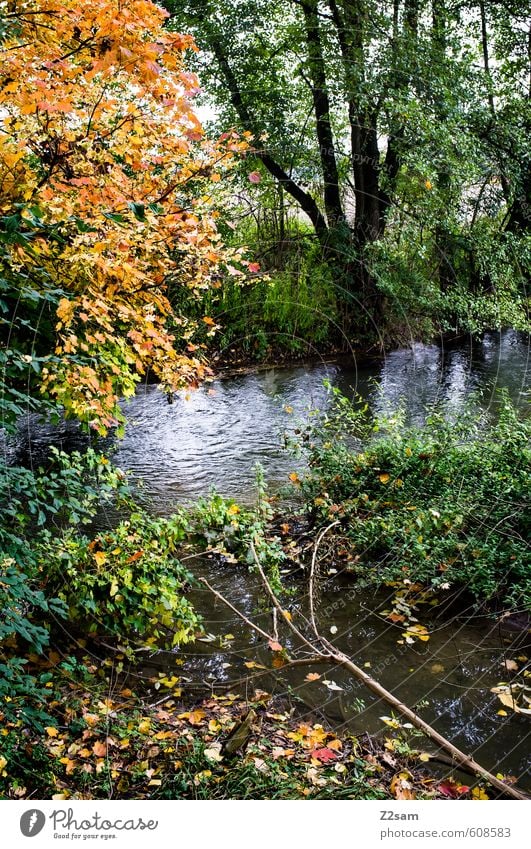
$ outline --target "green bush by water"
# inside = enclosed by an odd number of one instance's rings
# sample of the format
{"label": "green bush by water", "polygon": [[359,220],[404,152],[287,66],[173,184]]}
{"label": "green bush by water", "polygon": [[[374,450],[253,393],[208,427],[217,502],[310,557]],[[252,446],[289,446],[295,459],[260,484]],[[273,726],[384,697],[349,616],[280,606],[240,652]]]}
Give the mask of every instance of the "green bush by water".
{"label": "green bush by water", "polygon": [[495,422],[471,407],[452,422],[436,409],[430,412],[423,427],[408,426],[401,413],[372,421],[366,407],[353,405],[337,393],[331,414],[311,429],[310,472],[302,486],[307,508],[320,523],[338,519],[349,548],[349,566],[363,582],[403,581],[420,582],[434,589],[452,590],[464,587],[478,600],[519,609],[531,609],[531,574],[529,552],[530,421],[521,419],[506,396],[502,394]]}

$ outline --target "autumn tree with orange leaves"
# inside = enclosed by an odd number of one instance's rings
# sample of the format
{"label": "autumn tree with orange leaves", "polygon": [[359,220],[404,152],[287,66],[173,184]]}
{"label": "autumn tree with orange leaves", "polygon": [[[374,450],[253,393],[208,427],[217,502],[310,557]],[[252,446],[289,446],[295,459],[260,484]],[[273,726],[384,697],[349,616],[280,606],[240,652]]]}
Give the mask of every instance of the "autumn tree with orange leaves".
{"label": "autumn tree with orange leaves", "polygon": [[[0,3],[0,254],[3,308],[1,353],[5,382],[30,370],[41,394],[103,434],[119,421],[118,398],[132,394],[139,378],[149,370],[168,392],[199,381],[206,369],[192,341],[196,326],[184,316],[175,314],[166,295],[168,282],[199,291],[216,281],[224,262],[242,263],[241,254],[227,255],[220,243],[210,191],[229,171],[248,141],[232,132],[213,143],[206,139],[191,103],[199,81],[184,68],[185,51],[196,49],[191,37],[164,30],[166,13],[148,0],[93,0],[89,5],[70,0],[11,0]],[[17,380],[12,380],[7,413],[19,410]],[[50,324],[51,349],[42,351],[41,329]],[[24,313],[23,304],[32,304],[31,321]]]}

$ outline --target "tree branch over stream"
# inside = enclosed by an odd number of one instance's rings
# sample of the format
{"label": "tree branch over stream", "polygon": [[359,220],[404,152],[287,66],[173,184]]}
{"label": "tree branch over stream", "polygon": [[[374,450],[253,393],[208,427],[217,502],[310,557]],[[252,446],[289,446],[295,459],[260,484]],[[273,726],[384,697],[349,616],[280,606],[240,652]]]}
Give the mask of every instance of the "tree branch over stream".
{"label": "tree branch over stream", "polygon": [[[369,690],[396,710],[433,742],[449,757],[449,763],[481,778],[495,788],[504,796],[520,800],[529,799],[528,794],[516,787],[505,783],[456,746],[365,671],[357,665],[354,661],[320,633],[314,603],[314,590],[318,549],[323,538],[338,522],[333,522],[321,531],[316,540],[313,551],[309,576],[310,622],[314,637],[309,638],[286,614],[280,601],[265,573],[251,542],[251,549],[256,568],[274,609],[280,613],[280,617],[303,647],[312,653],[308,658],[290,658],[287,665],[322,662],[343,667],[356,679],[362,682]],[[247,626],[274,645],[276,641],[276,635],[270,635],[240,611],[220,593],[211,586],[205,578],[199,580],[223,603],[241,618]]]}

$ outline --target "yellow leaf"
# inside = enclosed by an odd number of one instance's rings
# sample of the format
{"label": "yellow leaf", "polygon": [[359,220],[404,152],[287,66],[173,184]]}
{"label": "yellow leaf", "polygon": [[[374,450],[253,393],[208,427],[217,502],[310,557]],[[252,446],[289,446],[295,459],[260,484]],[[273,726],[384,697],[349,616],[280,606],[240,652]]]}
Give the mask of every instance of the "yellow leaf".
{"label": "yellow leaf", "polygon": [[46,732],[49,737],[56,737],[58,736],[58,732],[57,728],[53,727],[46,727]]}
{"label": "yellow leaf", "polygon": [[75,307],[72,302],[65,298],[61,298],[57,307],[56,313],[59,319],[66,324],[72,319],[74,313]]}
{"label": "yellow leaf", "polygon": [[498,692],[497,694],[498,698],[504,706],[508,707],[515,712],[518,713],[520,710],[515,700],[510,692]]}
{"label": "yellow leaf", "polygon": [[380,718],[385,724],[394,729],[396,729],[400,727],[400,725],[398,721],[393,719],[389,717],[381,717]]}
{"label": "yellow leaf", "polygon": [[500,709],[497,713],[498,716],[508,716],[507,712],[504,710]]}
{"label": "yellow leaf", "polygon": [[204,754],[208,759],[219,763],[222,759],[221,748],[221,744],[217,744],[213,744],[208,748],[204,749]]}
{"label": "yellow leaf", "polygon": [[419,756],[419,761],[423,762],[427,762],[430,760],[430,756],[429,754],[425,752],[421,752]]}
{"label": "yellow leaf", "polygon": [[381,483],[385,484],[389,481],[390,477],[388,473],[383,473],[379,475],[379,479]]}
{"label": "yellow leaf", "polygon": [[98,566],[99,567],[100,567],[105,564],[106,560],[107,560],[107,556],[104,552],[98,551],[94,553],[94,558]]}
{"label": "yellow leaf", "polygon": [[160,683],[169,688],[172,688],[178,683],[179,679],[177,676],[172,676],[171,678],[165,677],[160,679]]}
{"label": "yellow leaf", "polygon": [[391,782],[390,789],[396,799],[412,800],[416,798],[411,781],[411,775],[407,772],[404,771],[399,773],[394,776]]}
{"label": "yellow leaf", "polygon": [[138,725],[138,731],[142,734],[148,734],[150,730],[151,724],[149,719],[143,719]]}
{"label": "yellow leaf", "polygon": [[480,800],[488,800],[489,798],[488,796],[482,788],[478,787],[474,787],[471,792],[471,795],[473,799]]}

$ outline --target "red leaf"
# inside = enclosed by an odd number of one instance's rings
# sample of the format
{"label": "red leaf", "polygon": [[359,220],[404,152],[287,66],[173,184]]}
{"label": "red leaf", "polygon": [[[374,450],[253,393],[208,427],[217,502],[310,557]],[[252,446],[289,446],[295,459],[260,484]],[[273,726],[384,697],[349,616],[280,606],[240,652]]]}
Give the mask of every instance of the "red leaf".
{"label": "red leaf", "polygon": [[459,798],[460,792],[458,786],[454,783],[448,780],[440,782],[438,786],[438,790],[446,797],[455,799]]}
{"label": "red leaf", "polygon": [[248,174],[248,178],[250,182],[256,184],[260,182],[261,180],[261,176],[259,172],[255,171]]}
{"label": "red leaf", "polygon": [[315,749],[310,752],[311,757],[315,758],[319,760],[324,763],[337,759],[338,753],[328,747],[324,747],[319,749]]}

